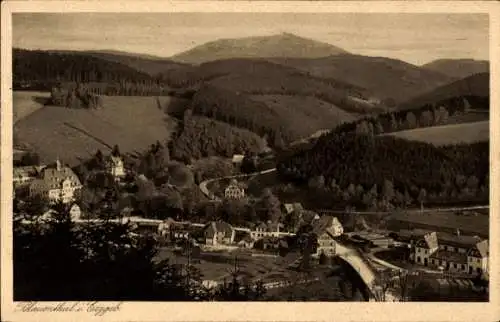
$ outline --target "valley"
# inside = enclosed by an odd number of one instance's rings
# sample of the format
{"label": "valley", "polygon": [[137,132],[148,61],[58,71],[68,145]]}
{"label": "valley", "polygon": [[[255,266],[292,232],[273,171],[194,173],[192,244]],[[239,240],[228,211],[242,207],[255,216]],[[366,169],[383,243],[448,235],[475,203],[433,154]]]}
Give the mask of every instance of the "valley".
{"label": "valley", "polygon": [[[334,45],[285,32],[274,35],[216,39],[167,57],[114,50],[13,50],[14,95],[13,108],[13,134],[17,155],[14,172],[16,229],[22,230],[36,222],[25,215],[42,216],[52,224],[61,215],[93,237],[74,236],[75,243],[92,244],[70,259],[69,267],[76,272],[82,256],[85,264],[100,273],[98,262],[111,263],[113,276],[103,276],[123,288],[138,269],[143,278],[130,288],[142,296],[165,300],[260,300],[269,288],[268,299],[319,299],[329,301],[407,299],[386,274],[406,274],[434,280],[440,266],[415,255],[405,261],[405,270],[375,257],[381,249],[393,255],[410,252],[410,245],[434,239],[446,244],[445,233],[468,238],[467,251],[481,257],[488,235],[490,184],[490,62],[449,58],[418,65],[392,58],[358,54]],[[488,268],[467,263],[453,270],[449,261],[450,279],[483,280]],[[130,250],[114,258],[100,239],[115,238],[114,247],[125,243]],[[107,291],[95,285],[78,285],[80,293],[86,295],[92,287],[108,297]],[[480,230],[479,237],[465,236]],[[36,259],[43,263],[47,255]]]}

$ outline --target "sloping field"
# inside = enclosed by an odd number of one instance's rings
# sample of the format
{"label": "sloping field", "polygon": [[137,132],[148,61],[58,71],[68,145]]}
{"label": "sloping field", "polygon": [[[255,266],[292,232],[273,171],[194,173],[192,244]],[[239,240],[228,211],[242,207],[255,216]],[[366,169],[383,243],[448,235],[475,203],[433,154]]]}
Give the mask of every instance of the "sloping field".
{"label": "sloping field", "polygon": [[262,102],[275,111],[281,116],[283,123],[286,127],[295,129],[299,137],[306,137],[322,129],[331,129],[335,127],[340,123],[352,121],[356,118],[355,114],[347,112],[334,105],[311,96],[268,95],[250,95],[251,100]]}
{"label": "sloping field", "polygon": [[103,108],[96,110],[74,109],[52,106],[46,106],[34,112],[14,125],[14,135],[17,141],[37,152],[40,156],[43,162],[50,162],[59,157],[65,162],[71,165],[77,164],[80,158],[86,158],[95,153],[97,149],[107,152],[114,144],[118,144],[122,153],[130,153],[142,151],[157,140],[162,142],[168,138],[172,124],[169,119],[157,106],[156,97],[116,97],[103,97]]}
{"label": "sloping field", "polygon": [[462,143],[469,143],[483,141],[488,141],[490,136],[489,131],[489,121],[479,121],[481,122],[465,123],[431,127],[409,130],[386,134],[409,140],[420,141],[430,143],[437,146],[449,144]]}
{"label": "sloping field", "polygon": [[13,122],[14,124],[18,121],[29,115],[44,106],[45,101],[49,99],[50,93],[46,92],[26,91],[13,91]]}

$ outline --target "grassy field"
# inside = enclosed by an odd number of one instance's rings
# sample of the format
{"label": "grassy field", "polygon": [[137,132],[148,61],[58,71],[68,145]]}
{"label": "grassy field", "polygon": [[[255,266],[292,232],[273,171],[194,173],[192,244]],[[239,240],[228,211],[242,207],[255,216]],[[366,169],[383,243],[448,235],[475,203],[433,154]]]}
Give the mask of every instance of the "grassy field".
{"label": "grassy field", "polygon": [[448,125],[423,128],[403,131],[387,134],[390,135],[405,139],[425,142],[433,144],[437,146],[449,144],[462,143],[469,143],[483,141],[488,141],[490,136],[489,131],[489,121],[482,121],[478,122]]}
{"label": "grassy field", "polygon": [[314,133],[319,130],[327,129],[331,129],[341,123],[354,120],[357,117],[352,113],[347,112],[334,105],[311,96],[268,95],[250,95],[251,100],[259,101],[264,103],[278,113],[288,128],[293,128],[300,130],[299,137],[306,137]]}
{"label": "grassy field", "polygon": [[13,122],[14,124],[20,120],[28,116],[32,113],[43,107],[45,102],[49,99],[50,93],[46,92],[24,91],[15,91],[13,94]]}
{"label": "grassy field", "polygon": [[37,110],[16,123],[14,127],[14,136],[16,141],[37,152],[40,156],[43,162],[50,162],[59,157],[62,161],[71,165],[78,163],[80,158],[86,158],[95,153],[97,149],[107,152],[114,144],[118,144],[122,152],[129,153],[142,151],[157,140],[162,141],[168,139],[170,130],[174,125],[170,118],[158,108],[156,98],[152,97],[105,97],[103,99],[103,108],[96,110],[74,109],[52,106],[46,106]]}
{"label": "grassy field", "polygon": [[[195,263],[194,266],[200,269],[203,279],[221,281],[225,278],[229,278],[235,267],[235,260],[237,257],[237,266],[241,274],[252,280],[259,279],[264,277],[271,273],[277,276],[287,277],[294,272],[287,271],[287,266],[296,258],[290,255],[290,258],[286,257],[264,257],[252,256],[248,251],[242,250],[236,250],[232,252],[202,252],[199,258],[201,263]],[[159,260],[168,258],[172,263],[183,264],[187,264],[187,257],[173,253],[173,251],[167,248],[163,248],[157,256]]]}

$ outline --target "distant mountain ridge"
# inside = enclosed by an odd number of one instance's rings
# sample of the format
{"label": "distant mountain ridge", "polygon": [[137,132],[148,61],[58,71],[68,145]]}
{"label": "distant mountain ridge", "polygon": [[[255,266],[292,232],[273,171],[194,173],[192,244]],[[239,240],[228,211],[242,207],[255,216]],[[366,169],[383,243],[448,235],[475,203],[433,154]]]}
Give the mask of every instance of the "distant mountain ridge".
{"label": "distant mountain ridge", "polygon": [[383,99],[393,99],[397,102],[403,101],[421,94],[452,81],[451,77],[434,71],[425,69],[400,60],[381,57],[374,57],[351,54],[340,54],[338,55],[311,59],[291,58],[273,58],[267,59],[273,62],[292,67],[317,77],[332,78],[364,88],[372,92],[379,97]]}
{"label": "distant mountain ridge", "polygon": [[464,78],[475,74],[484,73],[488,73],[490,68],[489,61],[484,60],[464,59],[439,59],[423,65],[422,64],[422,68],[442,73],[451,77],[460,78]]}
{"label": "distant mountain ridge", "polygon": [[175,55],[169,58],[177,62],[196,64],[217,60],[235,58],[252,58],[275,57],[317,58],[322,57],[349,53],[343,49],[330,44],[302,37],[288,33],[283,33],[278,35],[249,37],[230,39],[220,39],[203,44],[181,53]]}

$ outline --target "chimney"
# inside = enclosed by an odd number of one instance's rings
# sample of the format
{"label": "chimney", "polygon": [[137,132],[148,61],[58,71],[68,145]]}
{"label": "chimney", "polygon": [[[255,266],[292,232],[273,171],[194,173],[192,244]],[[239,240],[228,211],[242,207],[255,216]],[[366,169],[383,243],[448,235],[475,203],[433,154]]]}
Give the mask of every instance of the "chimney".
{"label": "chimney", "polygon": [[61,167],[61,163],[59,159],[60,158],[57,158],[56,163],[56,169],[57,171],[61,171],[62,165]]}
{"label": "chimney", "polygon": [[456,235],[459,236],[460,236],[460,231],[457,227],[456,231]]}

